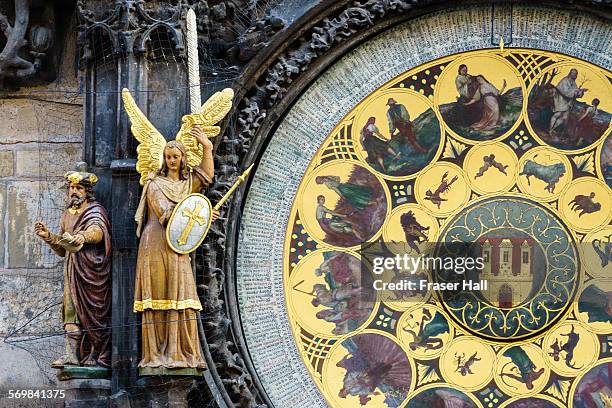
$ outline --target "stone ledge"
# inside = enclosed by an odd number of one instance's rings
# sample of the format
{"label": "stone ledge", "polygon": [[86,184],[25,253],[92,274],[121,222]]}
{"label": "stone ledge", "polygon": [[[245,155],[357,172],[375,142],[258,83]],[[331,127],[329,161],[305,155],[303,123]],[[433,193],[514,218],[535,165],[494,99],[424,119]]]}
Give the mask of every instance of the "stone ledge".
{"label": "stone ledge", "polygon": [[184,368],[170,369],[161,367],[159,368],[150,368],[147,367],[143,368],[139,368],[139,375],[142,376],[203,376],[203,370],[195,368]]}
{"label": "stone ledge", "polygon": [[111,376],[111,369],[95,366],[97,367],[71,366],[65,366],[61,368],[57,374],[57,378],[61,381],[78,380],[109,380]]}

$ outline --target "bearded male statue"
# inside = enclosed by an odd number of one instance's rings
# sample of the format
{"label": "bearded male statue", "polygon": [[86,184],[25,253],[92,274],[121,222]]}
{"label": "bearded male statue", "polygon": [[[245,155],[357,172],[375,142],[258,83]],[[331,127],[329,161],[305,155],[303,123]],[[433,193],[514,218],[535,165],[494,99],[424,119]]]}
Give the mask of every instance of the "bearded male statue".
{"label": "bearded male statue", "polygon": [[93,187],[99,181],[96,175],[87,171],[87,163],[81,162],[75,166],[75,170],[67,172],[64,177],[67,181],[67,208],[61,215],[59,235],[52,233],[42,221],[36,222],[35,233],[47,243],[57,255],[64,258],[63,278],[64,282],[62,315],[64,328],[66,335],[66,353],[50,365],[55,368],[62,368],[68,366],[110,367],[111,317],[111,249],[110,226],[106,211],[95,199]]}

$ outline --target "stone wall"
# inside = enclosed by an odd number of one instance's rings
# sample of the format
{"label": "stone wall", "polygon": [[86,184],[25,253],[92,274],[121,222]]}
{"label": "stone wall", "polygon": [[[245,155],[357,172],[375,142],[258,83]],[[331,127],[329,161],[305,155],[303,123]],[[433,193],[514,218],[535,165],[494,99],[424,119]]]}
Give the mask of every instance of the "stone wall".
{"label": "stone wall", "polygon": [[42,220],[56,232],[65,197],[65,184],[62,175],[82,158],[83,99],[76,92],[79,86],[75,65],[76,36],[67,39],[63,52],[60,73],[55,82],[43,87],[25,88],[13,92],[0,94],[0,202],[0,303],[4,305],[0,310],[0,335],[4,341],[0,342],[0,390],[3,394],[9,388],[36,388],[55,385],[54,373],[48,365],[62,351],[63,339],[60,322],[62,283],[62,259],[54,255],[33,233],[33,225],[36,220]]}

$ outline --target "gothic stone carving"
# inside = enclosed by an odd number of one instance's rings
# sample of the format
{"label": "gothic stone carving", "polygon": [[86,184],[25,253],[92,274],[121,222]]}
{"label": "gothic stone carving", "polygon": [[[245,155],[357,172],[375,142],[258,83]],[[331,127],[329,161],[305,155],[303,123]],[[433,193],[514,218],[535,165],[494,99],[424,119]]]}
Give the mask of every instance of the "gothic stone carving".
{"label": "gothic stone carving", "polygon": [[4,47],[0,53],[0,88],[15,88],[24,83],[32,84],[49,81],[55,78],[56,60],[59,55],[58,47],[53,48],[57,41],[55,24],[64,24],[63,18],[55,15],[55,6],[52,2],[32,5],[29,0],[0,1],[0,9],[7,13],[0,12],[0,28],[5,38]]}
{"label": "gothic stone carving", "polygon": [[78,43],[81,53],[80,63],[82,69],[93,61],[112,58],[118,55],[130,53],[144,53],[147,49],[147,44],[151,39],[151,34],[159,30],[165,31],[177,56],[184,57],[185,53],[184,38],[182,28],[183,20],[181,16],[182,10],[180,6],[168,4],[155,6],[148,6],[144,1],[130,0],[115,1],[114,8],[109,7],[108,3],[102,0],[92,1],[78,0],[77,7],[80,20]]}

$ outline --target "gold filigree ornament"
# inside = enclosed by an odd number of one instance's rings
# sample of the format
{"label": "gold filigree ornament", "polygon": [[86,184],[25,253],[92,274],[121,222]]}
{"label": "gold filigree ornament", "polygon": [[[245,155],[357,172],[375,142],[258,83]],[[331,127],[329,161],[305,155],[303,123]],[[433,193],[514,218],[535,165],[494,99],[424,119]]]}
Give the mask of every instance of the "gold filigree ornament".
{"label": "gold filigree ornament", "polygon": [[[203,154],[203,147],[190,134],[191,129],[196,125],[200,126],[206,136],[211,139],[220,133],[220,127],[215,125],[231,110],[234,93],[232,89],[226,88],[210,97],[197,112],[183,116],[181,128],[176,136],[176,140],[182,143],[187,151],[187,166],[190,170],[201,162]],[[130,119],[132,133],[139,143],[137,150],[138,158],[136,168],[140,175],[140,185],[144,184],[149,173],[158,171],[162,166],[163,160],[163,151],[167,142],[163,135],[158,131],[139,108],[130,93],[125,87],[122,91],[122,97],[126,111]]]}

